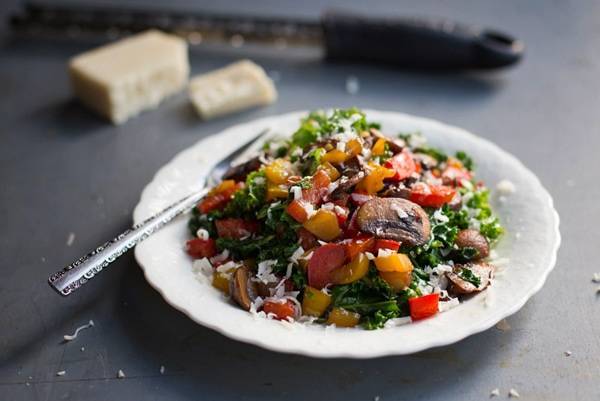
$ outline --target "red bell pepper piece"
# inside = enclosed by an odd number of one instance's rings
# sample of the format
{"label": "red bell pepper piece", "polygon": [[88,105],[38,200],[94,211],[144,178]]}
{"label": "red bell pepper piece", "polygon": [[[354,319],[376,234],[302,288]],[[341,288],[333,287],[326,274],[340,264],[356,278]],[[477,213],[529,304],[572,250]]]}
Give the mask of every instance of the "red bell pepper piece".
{"label": "red bell pepper piece", "polygon": [[410,315],[413,320],[418,320],[426,318],[432,316],[438,312],[439,300],[439,294],[436,293],[414,298],[410,298],[408,301],[409,303]]}

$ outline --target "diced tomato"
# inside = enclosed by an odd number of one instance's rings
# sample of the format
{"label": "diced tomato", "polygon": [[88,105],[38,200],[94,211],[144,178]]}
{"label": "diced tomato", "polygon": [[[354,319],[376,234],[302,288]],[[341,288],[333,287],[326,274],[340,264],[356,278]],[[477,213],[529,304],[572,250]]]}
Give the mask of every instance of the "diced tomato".
{"label": "diced tomato", "polygon": [[300,244],[304,250],[308,250],[313,248],[317,246],[318,245],[318,241],[315,235],[314,235],[307,230],[303,227],[300,227],[297,232],[298,239]]}
{"label": "diced tomato", "polygon": [[259,225],[257,221],[234,218],[227,218],[225,219],[220,219],[215,221],[215,224],[219,237],[224,238],[229,238],[238,239],[250,236],[259,231]]}
{"label": "diced tomato", "polygon": [[377,239],[374,244],[374,253],[376,253],[381,249],[388,249],[393,251],[397,251],[400,247],[401,243],[397,241],[386,239]]}
{"label": "diced tomato", "polygon": [[312,178],[312,183],[310,188],[304,189],[302,191],[302,199],[316,206],[320,203],[322,199],[327,193],[328,186],[331,184],[331,181],[328,174],[323,170],[317,170],[317,171]]}
{"label": "diced tomato", "polygon": [[212,193],[212,192],[207,196],[199,203],[197,207],[200,212],[204,214],[214,210],[218,210],[224,208],[231,199],[236,191],[244,187],[244,182],[238,182],[233,185],[229,185],[225,186],[221,185],[215,189],[222,187],[224,188],[218,192]]}
{"label": "diced tomato", "polygon": [[394,171],[395,175],[389,178],[389,180],[394,181],[400,181],[410,177],[413,173],[417,171],[417,167],[415,162],[410,153],[406,151],[402,151],[402,152],[394,156],[390,159],[385,162],[384,166]]}
{"label": "diced tomato", "polygon": [[347,257],[349,261],[353,260],[359,253],[369,252],[373,252],[373,247],[376,242],[373,237],[365,234],[359,234],[359,235],[349,240],[345,243],[346,249]]}
{"label": "diced tomato", "polygon": [[308,218],[308,214],[305,208],[306,202],[302,200],[293,200],[286,208],[286,212],[299,223],[304,223]]}
{"label": "diced tomato", "polygon": [[471,180],[472,176],[468,170],[461,168],[453,166],[449,166],[444,169],[441,176],[444,184],[449,185],[456,186],[460,186],[463,179],[467,180]]}
{"label": "diced tomato", "polygon": [[369,200],[374,196],[364,193],[359,192],[355,192],[350,195],[350,199],[352,203],[358,206],[360,206]]}
{"label": "diced tomato", "polygon": [[335,269],[343,265],[346,259],[346,251],[344,245],[330,243],[318,247],[313,253],[308,265],[308,281],[310,286],[319,289],[321,289],[331,282],[330,273]]}
{"label": "diced tomato", "polygon": [[272,301],[265,301],[263,305],[263,311],[267,314],[274,314],[277,320],[285,320],[289,317],[293,318],[295,314],[295,304],[290,300],[286,300],[282,302]]}
{"label": "diced tomato", "polygon": [[186,250],[189,255],[195,258],[202,258],[206,257],[209,258],[216,255],[217,251],[216,247],[216,243],[214,239],[210,238],[206,240],[199,238],[194,238],[186,241]]}
{"label": "diced tomato", "polygon": [[410,315],[413,320],[417,320],[429,317],[436,314],[438,312],[439,298],[439,294],[429,294],[424,296],[408,299],[409,303]]}
{"label": "diced tomato", "polygon": [[424,183],[419,183],[412,187],[409,199],[413,202],[421,206],[438,208],[452,201],[456,193],[456,189],[442,185],[428,185]]}

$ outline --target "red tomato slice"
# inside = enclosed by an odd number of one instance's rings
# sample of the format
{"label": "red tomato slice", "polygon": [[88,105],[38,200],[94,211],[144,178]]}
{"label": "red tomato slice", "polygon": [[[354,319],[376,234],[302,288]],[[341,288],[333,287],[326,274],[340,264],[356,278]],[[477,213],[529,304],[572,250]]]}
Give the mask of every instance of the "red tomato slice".
{"label": "red tomato slice", "polygon": [[447,166],[443,171],[441,176],[444,184],[453,186],[462,185],[461,182],[464,179],[469,181],[472,177],[471,173],[468,170],[453,166]]}
{"label": "red tomato slice", "polygon": [[259,231],[259,225],[257,221],[247,220],[235,218],[227,218],[214,221],[219,237],[224,238],[240,239],[251,235]]}
{"label": "red tomato slice", "polygon": [[189,255],[195,258],[202,258],[206,257],[209,258],[217,254],[217,252],[215,240],[210,238],[205,240],[198,238],[194,238],[186,241],[186,250]]}
{"label": "red tomato slice", "polygon": [[442,185],[428,185],[424,183],[418,183],[411,188],[410,199],[413,202],[421,206],[438,208],[452,201],[456,193],[456,189]]}
{"label": "red tomato slice", "polygon": [[289,317],[294,317],[295,313],[295,304],[291,300],[287,300],[283,302],[269,301],[265,301],[263,305],[263,311],[267,314],[271,313],[274,314],[277,320],[285,320]]}
{"label": "red tomato slice", "polygon": [[397,251],[400,247],[401,243],[397,241],[386,239],[377,239],[374,244],[374,253],[377,253],[379,249],[388,249],[393,251]]}
{"label": "red tomato slice", "polygon": [[414,320],[417,320],[429,317],[437,313],[438,312],[439,298],[439,294],[430,294],[423,296],[409,299],[409,306],[411,318]]}
{"label": "red tomato slice", "polygon": [[417,167],[415,162],[410,153],[406,151],[402,151],[402,152],[394,156],[390,159],[385,162],[384,166],[395,171],[395,175],[387,179],[393,181],[400,181],[410,177],[413,173],[417,171]]}
{"label": "red tomato slice", "polygon": [[320,289],[331,283],[330,272],[343,265],[346,259],[346,251],[344,245],[330,243],[318,247],[313,253],[308,265],[308,279],[309,285],[315,288]]}
{"label": "red tomato slice", "polygon": [[373,251],[373,247],[376,243],[375,239],[371,236],[364,234],[359,234],[359,235],[349,240],[345,243],[347,256],[348,260],[351,261],[360,253]]}

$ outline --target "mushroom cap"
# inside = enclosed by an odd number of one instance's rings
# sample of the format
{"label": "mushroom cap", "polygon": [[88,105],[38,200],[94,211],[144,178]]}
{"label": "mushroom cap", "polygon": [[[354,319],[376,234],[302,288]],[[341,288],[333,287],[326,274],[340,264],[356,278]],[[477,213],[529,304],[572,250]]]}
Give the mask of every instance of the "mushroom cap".
{"label": "mushroom cap", "polygon": [[357,218],[357,222],[361,231],[371,234],[379,238],[396,240],[410,246],[418,246],[427,242],[430,235],[430,224],[429,219],[425,211],[418,205],[408,200],[400,198],[382,198],[376,197],[364,203],[358,211]]}

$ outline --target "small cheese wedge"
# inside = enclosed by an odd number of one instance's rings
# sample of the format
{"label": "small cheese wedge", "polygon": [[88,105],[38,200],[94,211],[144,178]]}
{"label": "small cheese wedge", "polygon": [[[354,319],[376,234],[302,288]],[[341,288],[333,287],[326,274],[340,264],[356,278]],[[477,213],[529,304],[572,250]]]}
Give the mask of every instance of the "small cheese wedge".
{"label": "small cheese wedge", "polygon": [[209,119],[252,107],[274,103],[277,97],[277,92],[273,83],[266,74],[263,68],[249,60],[243,60],[211,72],[191,78],[189,89],[190,99],[198,113],[203,119]]}
{"label": "small cheese wedge", "polygon": [[189,66],[186,42],[182,39],[156,30],[150,30],[93,50],[81,54],[71,59],[69,67],[70,79],[75,93],[85,105],[117,125],[144,110],[154,108],[165,98],[183,89],[187,82],[189,74]]}

